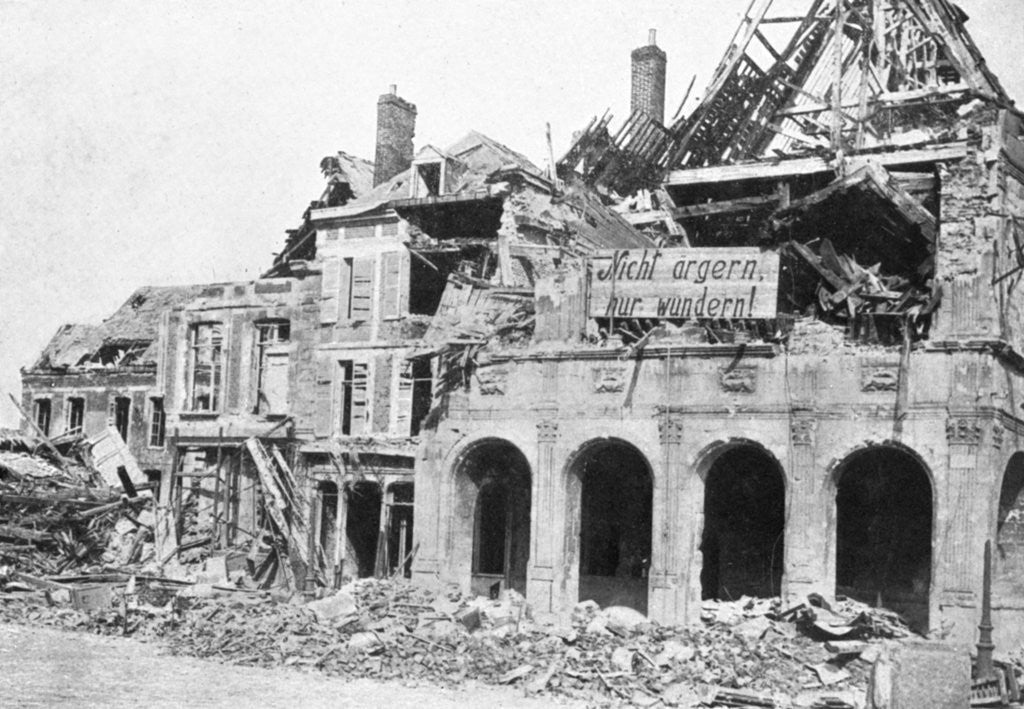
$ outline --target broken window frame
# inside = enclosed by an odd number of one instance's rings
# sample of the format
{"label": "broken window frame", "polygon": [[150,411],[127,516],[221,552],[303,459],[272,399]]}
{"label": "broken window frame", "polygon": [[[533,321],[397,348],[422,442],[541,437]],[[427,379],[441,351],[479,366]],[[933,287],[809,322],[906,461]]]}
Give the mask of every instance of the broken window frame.
{"label": "broken window frame", "polygon": [[33,420],[38,428],[44,436],[49,436],[52,419],[52,401],[49,397],[34,398],[33,405]]}
{"label": "broken window frame", "polygon": [[356,360],[338,360],[339,372],[336,401],[338,402],[337,429],[340,435],[349,436],[356,436],[369,433],[371,417],[369,384],[371,375],[369,363]]}
{"label": "broken window frame", "polygon": [[150,410],[148,440],[148,448],[161,449],[165,448],[166,440],[166,412],[164,406],[164,399],[161,395],[149,398]]}
{"label": "broken window frame", "polygon": [[254,354],[253,361],[254,371],[253,376],[254,388],[253,395],[254,403],[253,412],[262,415],[277,415],[286,414],[288,409],[288,393],[286,385],[284,396],[284,401],[275,403],[266,397],[267,374],[271,358],[283,358],[287,361],[289,354],[291,327],[290,321],[286,319],[275,319],[254,322]]}
{"label": "broken window frame", "polygon": [[65,410],[65,433],[72,435],[80,435],[84,433],[85,408],[85,398],[81,396],[69,396],[66,401]]}
{"label": "broken window frame", "polygon": [[[221,410],[224,381],[224,353],[226,342],[223,323],[218,322],[200,322],[189,325],[189,354],[188,383],[187,392],[187,410],[196,413],[216,413]],[[210,381],[202,391],[198,379],[200,371],[205,371]]]}
{"label": "broken window frame", "polygon": [[108,396],[108,408],[107,425],[116,429],[124,442],[128,443],[131,425],[131,398],[122,394],[115,394]]}
{"label": "broken window frame", "polygon": [[392,429],[397,436],[418,436],[421,430],[421,425],[433,405],[433,373],[431,360],[420,358],[412,360],[404,360],[399,362],[396,373],[397,377],[393,390],[392,403],[393,418]]}

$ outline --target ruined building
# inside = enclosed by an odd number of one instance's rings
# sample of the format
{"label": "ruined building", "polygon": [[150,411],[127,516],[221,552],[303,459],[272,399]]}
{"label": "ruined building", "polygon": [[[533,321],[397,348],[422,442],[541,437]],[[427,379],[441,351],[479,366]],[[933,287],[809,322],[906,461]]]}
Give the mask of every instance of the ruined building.
{"label": "ruined building", "polygon": [[160,359],[159,330],[163,312],[191,299],[201,288],[196,286],[177,287],[145,287],[137,289],[120,308],[100,325],[70,324],[62,325],[44,348],[37,361],[22,370],[22,410],[32,418],[24,424],[26,431],[40,433],[58,441],[64,438],[102,436],[110,426],[116,430],[141,468],[157,479],[167,456],[166,404],[156,379]]}
{"label": "ruined building", "polygon": [[[320,163],[327,183],[261,279],[176,290],[144,289],[99,330],[63,329],[25,376],[23,404],[44,433],[103,424],[109,414],[144,467],[161,471],[161,559],[195,548],[244,551],[268,580],[273,565],[295,589],[338,585],[346,577],[403,573],[425,583],[455,583],[482,595],[516,588],[540,615],[565,615],[579,599],[632,606],[663,622],[695,621],[703,599],[842,594],[902,611],[916,626],[970,641],[979,619],[983,543],[995,542],[993,605],[998,645],[1024,641],[1024,371],[1021,300],[1024,151],[1022,119],[965,31],[966,15],[948,0],[808,1],[800,14],[757,0],[750,7],[700,103],[665,125],[666,56],[653,40],[632,54],[632,115],[616,129],[607,113],[580,132],[551,175],[489,137],[472,132],[448,147],[414,146],[416,107],[391,90],[379,98],[375,164],[339,152]],[[130,391],[129,420],[117,415]]]}
{"label": "ruined building", "polygon": [[1024,479],[1021,279],[1024,265],[1020,228],[1024,210],[1024,153],[1021,118],[966,33],[964,12],[945,0],[829,4],[816,0],[799,17],[774,11],[768,0],[753,3],[699,105],[668,127],[640,104],[623,126],[613,132],[608,115],[591,123],[561,161],[552,203],[577,189],[593,189],[658,246],[586,252],[552,239],[558,255],[534,282],[534,321],[502,337],[448,339],[451,350],[436,358],[439,380],[462,382],[446,391],[443,412],[423,444],[417,467],[415,579],[523,590],[536,612],[566,613],[578,599],[629,605],[665,622],[698,620],[702,599],[843,594],[902,611],[916,626],[971,640],[979,620],[983,542],[995,540],[994,616],[998,643],[1020,642],[1024,623]]}

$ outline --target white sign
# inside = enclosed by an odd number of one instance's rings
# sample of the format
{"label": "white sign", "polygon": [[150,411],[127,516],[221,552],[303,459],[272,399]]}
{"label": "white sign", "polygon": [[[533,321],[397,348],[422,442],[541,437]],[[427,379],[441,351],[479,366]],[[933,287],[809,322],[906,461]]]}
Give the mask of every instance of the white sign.
{"label": "white sign", "polygon": [[588,312],[589,317],[669,319],[763,319],[776,317],[779,267],[779,253],[748,247],[727,248],[700,248],[641,249],[604,251],[591,258]]}

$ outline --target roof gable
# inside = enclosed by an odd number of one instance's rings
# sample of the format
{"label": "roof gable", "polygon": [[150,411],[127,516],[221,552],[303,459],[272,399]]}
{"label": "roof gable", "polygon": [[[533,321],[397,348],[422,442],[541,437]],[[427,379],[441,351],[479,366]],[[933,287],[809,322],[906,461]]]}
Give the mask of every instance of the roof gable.
{"label": "roof gable", "polygon": [[774,0],[754,0],[710,82],[704,99],[692,114],[678,121],[671,129],[675,136],[669,167],[702,166],[819,149],[851,151],[887,144],[906,128],[898,112],[911,107],[934,105],[975,94],[1006,103],[1008,99],[964,27],[967,15],[947,0],[876,0],[867,7],[863,2],[811,0],[806,15],[781,19],[770,14]]}

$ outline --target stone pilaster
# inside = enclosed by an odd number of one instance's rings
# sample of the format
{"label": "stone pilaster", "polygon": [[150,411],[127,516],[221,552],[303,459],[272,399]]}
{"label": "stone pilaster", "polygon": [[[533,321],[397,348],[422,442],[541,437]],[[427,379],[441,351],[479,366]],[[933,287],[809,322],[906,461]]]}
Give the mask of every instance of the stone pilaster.
{"label": "stone pilaster", "polygon": [[661,448],[661,474],[655,476],[652,505],[652,555],[648,581],[648,611],[651,618],[669,621],[679,616],[685,603],[685,589],[680,587],[680,576],[679,559],[681,554],[680,537],[679,491],[681,475],[683,425],[680,417],[669,414],[662,414],[658,421],[659,437]]}
{"label": "stone pilaster", "polygon": [[937,628],[940,622],[934,615],[935,610],[942,612],[942,622],[950,624],[953,639],[969,642],[979,621],[976,617],[977,599],[975,588],[981,576],[980,558],[985,531],[984,525],[979,527],[972,487],[976,482],[978,463],[978,449],[981,444],[981,421],[976,415],[950,416],[946,421],[946,441],[948,452],[945,475],[936,477],[938,507],[934,516],[936,529],[931,532],[935,547],[932,551],[933,564],[937,565],[932,574],[935,584],[929,595],[930,625]]}
{"label": "stone pilaster", "polygon": [[560,472],[557,468],[556,448],[559,436],[559,426],[556,420],[547,419],[537,422],[537,456],[532,478],[531,503],[531,552],[528,577],[527,597],[536,613],[553,613],[559,603],[555,591],[555,580],[558,558],[559,542],[562,538],[563,525],[558,523],[564,515],[564,504],[558,505],[564,485],[560,485]]}
{"label": "stone pilaster", "polygon": [[793,415],[790,419],[790,460],[787,484],[787,522],[784,534],[784,561],[783,596],[788,599],[802,598],[812,591],[830,596],[834,593],[834,541],[829,532],[829,515],[830,503],[823,498],[823,472],[816,468],[816,420],[808,415]]}

